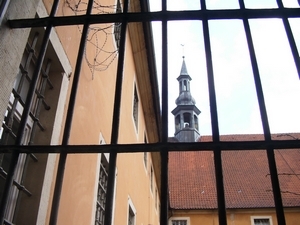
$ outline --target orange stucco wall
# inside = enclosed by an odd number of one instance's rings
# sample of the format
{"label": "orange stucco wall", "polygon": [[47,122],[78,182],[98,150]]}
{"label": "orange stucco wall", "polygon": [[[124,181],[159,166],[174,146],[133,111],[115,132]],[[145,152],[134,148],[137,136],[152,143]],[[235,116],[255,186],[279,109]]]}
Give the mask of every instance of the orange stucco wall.
{"label": "orange stucco wall", "polygon": [[[110,142],[117,63],[116,58],[105,71],[92,73],[85,60],[83,60],[79,83],[70,139],[70,144],[99,144],[99,138],[101,133],[106,143]],[[156,190],[155,177],[153,180],[154,184],[153,191],[150,190],[150,179],[151,155],[148,154],[147,168],[144,164],[144,157],[143,153],[137,153],[135,154],[119,154],[117,161],[117,169],[115,203],[114,224],[122,225],[127,224],[128,208],[128,198],[132,202],[136,210],[136,224],[158,224],[158,214],[159,202],[155,206]],[[96,201],[97,175],[99,171],[99,159],[98,154],[70,154],[67,158],[58,218],[58,224],[70,224],[74,225],[79,224],[94,224],[94,220]],[[135,128],[132,112],[134,87],[136,80],[135,76],[136,72],[131,49],[130,37],[127,33],[126,50],[124,69],[119,137],[119,143],[131,143],[144,142],[144,137],[146,133],[144,117],[144,111],[141,104],[142,96],[139,96],[139,121],[138,129]],[[77,26],[59,27],[55,28],[62,44],[73,68],[74,73],[79,41],[81,35]],[[73,13],[62,5],[58,9],[58,14],[64,15]],[[106,48],[111,49],[115,48],[114,40],[110,37],[106,42]],[[96,52],[90,50],[86,53],[88,57],[92,57]],[[116,3],[114,1],[106,0],[103,4],[111,5]],[[49,8],[49,2],[45,0],[45,6]],[[99,39],[104,38],[100,33]],[[136,83],[138,91],[139,86]]]}

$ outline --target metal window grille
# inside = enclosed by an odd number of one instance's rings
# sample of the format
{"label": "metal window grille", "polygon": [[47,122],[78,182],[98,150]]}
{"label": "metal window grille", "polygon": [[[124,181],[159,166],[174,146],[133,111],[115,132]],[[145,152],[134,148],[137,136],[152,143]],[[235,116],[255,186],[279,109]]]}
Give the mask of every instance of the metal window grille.
{"label": "metal window grille", "polygon": [[102,154],[99,177],[98,186],[97,202],[96,207],[96,215],[95,224],[98,225],[103,225],[104,223],[105,208],[106,196],[107,189],[108,171],[108,163],[104,155]]}
{"label": "metal window grille", "polygon": [[187,225],[187,220],[172,220],[172,225]]}
{"label": "metal window grille", "polygon": [[270,225],[270,220],[268,219],[254,219],[254,225]]}
{"label": "metal window grille", "polygon": [[[240,150],[266,149],[268,158],[278,224],[285,225],[285,221],[274,155],[274,149],[300,148],[300,140],[275,141],[271,139],[270,132],[259,72],[249,25],[249,19],[260,18],[278,18],[282,20],[291,49],[296,67],[300,77],[300,68],[299,55],[289,23],[289,18],[300,17],[299,9],[285,8],[281,0],[276,0],[278,8],[274,9],[246,9],[243,0],[239,0],[239,9],[207,10],[205,0],[200,0],[201,10],[167,11],[167,0],[162,0],[162,10],[158,12],[148,12],[143,0],[141,3],[143,12],[128,12],[128,0],[124,1],[123,13],[106,15],[91,15],[93,0],[88,1],[86,15],[79,17],[55,17],[59,0],[54,0],[50,16],[42,19],[22,19],[9,21],[11,29],[38,27],[46,27],[44,40],[49,39],[49,33],[54,26],[74,25],[78,24],[83,25],[82,36],[78,53],[78,57],[71,94],[63,138],[62,146],[58,147],[45,146],[42,152],[60,152],[60,158],[51,213],[50,224],[56,224],[57,213],[65,162],[68,153],[79,152],[83,153],[92,152],[111,152],[109,170],[111,174],[115,174],[115,169],[117,153],[148,151],[161,151],[161,214],[160,224],[164,225],[168,224],[168,151],[213,150],[215,168],[217,191],[219,224],[227,224],[223,182],[221,153],[222,151],[239,149]],[[202,21],[208,79],[213,137],[212,142],[200,143],[167,143],[168,137],[168,65],[167,34],[169,20],[197,20]],[[120,99],[122,83],[122,75],[124,59],[125,33],[129,22],[141,22],[145,24],[151,21],[162,21],[162,27],[162,130],[162,138],[160,143],[154,144],[118,145],[118,120],[120,113]],[[224,142],[220,140],[212,60],[208,21],[217,19],[237,19],[243,21],[251,62],[265,139],[264,141]],[[121,28],[116,88],[111,141],[111,145],[90,147],[92,146],[68,146],[68,141],[80,71],[80,65],[83,58],[85,42],[89,25],[97,23],[108,23],[122,22]],[[114,176],[109,176],[108,180],[105,225],[110,225],[112,217]],[[9,147],[1,146],[1,151],[36,152],[41,152],[40,148],[21,146]],[[12,172],[15,168],[12,166],[7,176],[8,187],[12,180]],[[7,202],[1,202],[1,211],[5,206]],[[41,66],[42,60],[38,60],[36,67]],[[41,52],[46,51],[46,45],[41,48]],[[16,158],[15,153],[12,157]]]}

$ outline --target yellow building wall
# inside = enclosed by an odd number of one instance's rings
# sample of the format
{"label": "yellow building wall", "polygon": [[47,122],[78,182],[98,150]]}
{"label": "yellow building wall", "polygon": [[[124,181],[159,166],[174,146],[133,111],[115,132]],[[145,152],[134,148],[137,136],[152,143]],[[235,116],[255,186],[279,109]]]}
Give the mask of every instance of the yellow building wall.
{"label": "yellow building wall", "polygon": [[[216,210],[173,210],[171,213],[171,217],[169,220],[169,225],[171,224],[172,219],[188,219],[189,221],[188,225],[219,225],[218,219],[218,215]],[[227,225],[253,225],[251,222],[251,217],[271,217],[272,225],[278,225],[276,217],[275,209],[256,209],[250,210],[238,209],[236,210],[227,210]],[[300,209],[286,209],[285,212],[286,225],[294,225],[299,224],[300,218]]]}
{"label": "yellow building wall", "polygon": [[[110,143],[117,63],[117,59],[115,59],[106,70],[92,74],[85,60],[83,60],[78,89],[71,133],[69,144],[75,145],[92,144],[99,144],[101,133],[106,143]],[[144,153],[136,153],[134,154],[119,154],[117,161],[117,169],[115,203],[114,224],[122,225],[127,224],[128,218],[128,198],[132,202],[136,210],[136,224],[149,224],[158,225],[158,210],[159,202],[155,206],[156,190],[155,176],[153,179],[153,192],[150,189],[151,154],[148,153],[147,169],[144,165]],[[68,154],[59,209],[58,223],[63,225],[68,224],[94,224],[95,217],[97,186],[98,181],[97,176],[99,172],[99,158],[98,154]],[[121,110],[119,137],[119,143],[139,143],[144,142],[144,135],[147,136],[144,117],[144,111],[141,104],[142,96],[139,95],[139,125],[136,131],[132,114],[134,86],[136,82],[137,92],[139,88],[137,83],[135,67],[131,47],[130,38],[127,31],[126,51],[124,69]],[[70,26],[66,27],[56,27],[55,29],[68,56],[74,73],[79,43],[81,34],[77,26]],[[73,12],[63,5],[59,6],[58,15],[71,15]],[[111,49],[115,48],[114,39],[110,38],[106,42],[106,48]],[[102,5],[110,5],[115,4],[115,1],[105,0]],[[94,51],[87,51],[87,56],[92,58],[95,54]],[[45,0],[45,7],[50,11],[50,1]],[[106,38],[101,35],[97,38]],[[71,80],[74,78],[72,73]],[[48,215],[49,220],[50,209]]]}

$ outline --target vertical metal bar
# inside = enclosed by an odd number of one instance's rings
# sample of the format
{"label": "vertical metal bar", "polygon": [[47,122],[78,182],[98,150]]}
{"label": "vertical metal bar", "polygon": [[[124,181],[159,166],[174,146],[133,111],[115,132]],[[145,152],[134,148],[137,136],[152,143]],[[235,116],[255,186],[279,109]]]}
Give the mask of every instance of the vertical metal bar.
{"label": "vertical metal bar", "polygon": [[[205,16],[202,22],[203,26],[203,29],[204,41],[206,57],[207,71],[208,78],[209,92],[210,107],[211,115],[211,121],[212,129],[213,141],[218,143],[219,139],[219,131],[218,118],[217,111],[216,96],[214,82],[213,68],[212,61],[212,57],[210,40],[209,31],[208,21],[206,17]],[[201,0],[201,10],[206,11],[206,7],[205,0]]]}
{"label": "vertical metal bar", "polygon": [[[285,16],[283,16],[282,19],[286,33],[290,46],[291,50],[294,60],[298,74],[298,75],[300,79],[300,62],[299,53],[296,44],[291,28],[287,17]],[[280,10],[282,10],[284,7],[282,1],[283,0],[277,0],[277,4]]]}
{"label": "vertical metal bar", "polygon": [[[217,110],[216,97],[214,82],[213,68],[212,61],[211,46],[210,42],[209,29],[208,20],[205,16],[202,21],[203,27],[204,43],[205,47],[206,57],[207,70],[208,80],[209,91],[210,109],[211,114],[212,134],[214,142],[219,142],[219,130]],[[224,188],[223,176],[222,163],[221,150],[222,149],[218,148],[214,150],[214,160],[215,168],[216,184],[218,204],[218,214],[219,224],[225,225],[227,224],[225,199]],[[206,12],[206,5],[205,0],[201,0],[201,10]]]}
{"label": "vertical metal bar", "polygon": [[[168,23],[167,19],[163,19],[162,22],[162,142],[165,143],[168,141],[168,40],[167,42],[168,34]],[[168,225],[168,151],[165,147],[160,149],[161,161],[161,201],[160,224],[164,225]],[[162,0],[162,11],[167,11],[167,0]]]}
{"label": "vertical metal bar", "polygon": [[[52,28],[51,24],[46,27],[45,32],[38,57],[28,92],[20,123],[15,144],[16,145],[21,145],[22,143],[24,133],[26,126],[27,121],[30,111],[32,101],[35,91],[38,79],[42,66],[43,61],[45,56]],[[7,206],[8,202],[8,197],[13,181],[13,179],[17,164],[19,157],[19,152],[13,152],[12,156],[4,188],[0,205],[0,224],[3,224],[4,220],[5,210]],[[58,7],[59,0],[54,0],[52,8],[49,17],[54,17]]]}
{"label": "vertical metal bar", "polygon": [[[123,81],[124,68],[125,52],[126,41],[127,19],[122,21],[121,29],[118,61],[117,70],[116,83],[115,92],[113,117],[111,139],[111,144],[118,144],[119,128],[120,118],[121,100]],[[113,206],[115,179],[116,167],[117,157],[117,153],[111,150],[109,158],[109,169],[108,173],[109,173],[107,184],[107,188],[105,208],[105,212],[104,225],[109,225],[113,224],[112,221]],[[124,3],[123,14],[126,14],[128,12],[129,0],[125,0]]]}
{"label": "vertical metal bar", "polygon": [[[251,33],[248,19],[244,15],[243,20],[243,22],[249,51],[252,67],[255,84],[257,95],[260,111],[262,123],[264,134],[265,139],[267,140],[271,140],[271,138],[268,120],[266,109],[263,92],[262,86],[260,78],[258,66],[254,49],[253,41]],[[243,0],[239,0],[240,7],[243,11],[245,8],[244,2]]]}
{"label": "vertical metal bar", "polygon": [[[265,140],[267,141],[271,140],[271,135],[268,120],[266,108],[264,98],[262,86],[257,62],[250,28],[248,18],[243,17],[243,22],[249,51],[252,67],[255,84],[256,90],[260,111]],[[276,211],[277,221],[279,225],[285,225],[285,219],[282,201],[278,176],[274,154],[274,148],[269,148],[265,151],[267,151],[267,155],[270,173],[271,175],[271,181],[272,185]],[[244,0],[239,0],[240,7],[243,11],[245,9]]]}
{"label": "vertical metal bar", "polygon": [[[64,131],[63,136],[62,145],[68,145],[70,136],[71,130],[72,121],[75,107],[76,98],[80,75],[83,57],[84,57],[84,53],[86,41],[88,35],[89,23],[90,22],[86,21],[83,28],[79,48],[75,68],[73,81],[67,113]],[[54,191],[52,204],[49,225],[55,225],[57,222],[58,213],[61,193],[64,174],[67,155],[66,153],[61,153],[60,155],[56,179]],[[93,4],[93,0],[89,0],[86,11],[86,15],[91,15]]]}

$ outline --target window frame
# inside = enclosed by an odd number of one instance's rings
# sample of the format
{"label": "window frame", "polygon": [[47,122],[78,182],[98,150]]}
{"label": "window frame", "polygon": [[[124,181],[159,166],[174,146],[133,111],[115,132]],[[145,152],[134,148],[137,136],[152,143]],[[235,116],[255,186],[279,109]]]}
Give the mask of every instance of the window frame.
{"label": "window frame", "polygon": [[132,225],[134,225],[136,224],[136,216],[137,212],[135,207],[129,195],[128,197],[128,202],[127,206],[128,204],[127,210],[128,214],[127,212],[127,225],[130,225],[129,222],[130,212],[132,212],[133,216],[133,223]]}
{"label": "window frame", "polygon": [[257,225],[254,220],[257,219],[268,219],[269,221],[269,225],[273,225],[272,218],[272,216],[252,216],[250,217],[251,223],[251,225]]}
{"label": "window frame", "polygon": [[186,225],[190,225],[190,217],[171,217],[169,220],[168,225],[173,225],[173,223],[171,222],[176,221],[186,221]]}

